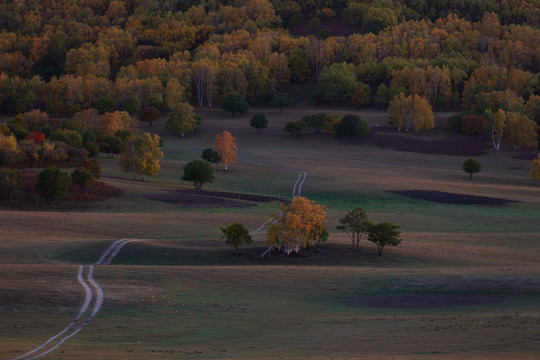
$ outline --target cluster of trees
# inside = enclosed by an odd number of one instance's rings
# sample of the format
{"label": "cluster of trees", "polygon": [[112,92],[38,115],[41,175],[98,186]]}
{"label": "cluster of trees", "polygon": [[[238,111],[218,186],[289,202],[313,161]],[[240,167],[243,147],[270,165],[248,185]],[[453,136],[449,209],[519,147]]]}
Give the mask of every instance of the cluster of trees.
{"label": "cluster of trees", "polygon": [[[260,256],[265,256],[273,251],[282,252],[287,255],[298,254],[302,249],[311,248],[317,248],[318,244],[327,241],[329,234],[325,225],[327,221],[326,208],[304,197],[295,196],[288,205],[283,203],[279,206],[281,211],[279,215],[274,216],[274,220],[265,225],[266,230],[265,245],[270,247]],[[385,246],[398,246],[401,242],[399,227],[386,221],[376,224],[369,221],[367,212],[361,208],[355,208],[339,220],[338,230],[344,232],[351,238],[353,251],[358,251],[359,243],[364,234],[368,234],[368,240],[376,244],[378,256],[382,256]],[[238,246],[251,243],[252,239],[248,231],[242,223],[234,223],[221,229],[227,244],[235,247],[238,254]]]}
{"label": "cluster of trees", "polygon": [[[127,111],[133,114],[150,107],[163,111],[173,111],[176,104],[183,102],[211,106],[229,93],[236,93],[249,103],[268,102],[289,82],[318,81],[313,98],[333,104],[346,102],[361,106],[375,104],[385,107],[399,93],[423,95],[432,107],[443,107],[469,103],[478,86],[485,86],[485,90],[512,90],[526,99],[539,91],[539,43],[540,33],[536,0],[498,2],[493,0],[427,2],[423,0],[407,4],[393,0],[296,2],[289,1],[247,0],[237,4],[164,1],[118,1],[84,0],[70,4],[54,1],[3,2],[0,8],[0,110],[19,113],[38,108],[52,114],[77,112],[91,107]],[[359,33],[348,36],[293,36],[283,29],[307,18],[319,18],[323,21],[336,15],[342,8],[350,24],[358,25]]]}
{"label": "cluster of trees", "polygon": [[292,137],[300,136],[302,131],[311,129],[316,133],[320,133],[324,130],[326,133],[334,135],[340,138],[346,138],[351,139],[357,136],[366,136],[369,132],[369,125],[364,120],[360,119],[357,115],[353,114],[346,115],[341,118],[335,114],[317,113],[303,116],[300,120],[287,122],[283,130],[290,133]]}
{"label": "cluster of trees", "polygon": [[347,236],[351,239],[353,251],[358,251],[360,241],[365,233],[368,235],[368,240],[377,246],[377,252],[379,256],[383,256],[383,249],[387,246],[398,246],[403,240],[398,236],[400,235],[399,226],[393,224],[388,222],[382,222],[378,224],[375,224],[368,220],[368,212],[362,208],[356,208],[346,214],[343,218],[339,219],[339,224],[336,229],[347,234]]}
{"label": "cluster of trees", "polygon": [[235,139],[230,132],[225,130],[221,133],[216,135],[213,149],[209,148],[204,149],[200,159],[197,159],[189,162],[183,167],[184,171],[182,178],[182,180],[193,182],[194,188],[200,190],[204,183],[211,183],[215,178],[213,169],[211,165],[220,163],[224,165],[224,170],[228,171],[228,165],[237,163],[237,154],[238,148]]}

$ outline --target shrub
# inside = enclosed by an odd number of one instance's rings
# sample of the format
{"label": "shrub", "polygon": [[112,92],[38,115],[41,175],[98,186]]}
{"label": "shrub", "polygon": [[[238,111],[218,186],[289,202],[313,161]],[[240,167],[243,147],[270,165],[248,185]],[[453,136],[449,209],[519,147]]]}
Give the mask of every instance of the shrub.
{"label": "shrub", "polygon": [[47,203],[50,204],[52,200],[64,197],[67,193],[71,181],[69,173],[65,173],[55,166],[50,166],[40,172],[35,185],[35,189],[39,196],[46,199]]}
{"label": "shrub", "polygon": [[79,163],[78,167],[80,167],[88,169],[93,175],[95,179],[100,179],[101,175],[101,166],[99,160],[95,159],[89,159],[87,158],[85,159]]}
{"label": "shrub", "polygon": [[19,189],[21,185],[22,177],[22,172],[9,169],[0,169],[0,197],[5,199],[12,200],[13,193]]}
{"label": "shrub", "polygon": [[83,167],[77,167],[73,172],[71,176],[71,180],[73,185],[78,185],[82,188],[89,188],[92,183],[94,179],[94,176],[90,170]]}

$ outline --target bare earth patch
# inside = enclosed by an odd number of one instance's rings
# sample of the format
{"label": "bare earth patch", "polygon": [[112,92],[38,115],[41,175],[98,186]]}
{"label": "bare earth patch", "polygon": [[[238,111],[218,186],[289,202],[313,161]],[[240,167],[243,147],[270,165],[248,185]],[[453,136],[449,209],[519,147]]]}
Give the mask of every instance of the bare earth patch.
{"label": "bare earth patch", "polygon": [[516,201],[498,198],[480,196],[459,194],[438,191],[424,190],[398,190],[390,192],[400,195],[411,197],[417,199],[448,204],[469,205],[489,205],[493,206],[498,205],[505,205]]}
{"label": "bare earth patch", "polygon": [[189,207],[198,208],[213,208],[217,207],[230,208],[243,208],[256,205],[252,202],[263,202],[278,201],[278,199],[274,197],[250,194],[226,192],[222,192],[203,190],[181,190],[179,191],[172,191],[164,193],[160,193],[144,195],[145,198],[153,200],[184,205]]}

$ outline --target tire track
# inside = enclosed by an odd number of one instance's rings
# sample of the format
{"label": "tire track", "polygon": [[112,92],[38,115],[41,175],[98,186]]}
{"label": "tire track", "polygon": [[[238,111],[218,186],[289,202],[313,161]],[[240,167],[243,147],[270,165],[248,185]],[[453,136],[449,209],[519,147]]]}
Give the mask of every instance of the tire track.
{"label": "tire track", "polygon": [[[68,340],[77,334],[93,320],[96,315],[101,309],[104,299],[104,292],[93,276],[95,265],[109,265],[114,258],[123,247],[130,242],[139,241],[138,239],[122,239],[114,242],[104,251],[98,261],[93,265],[89,265],[86,277],[84,275],[85,266],[81,265],[77,275],[77,280],[84,290],[85,294],[85,299],[78,314],[70,324],[61,331],[44,342],[44,343],[32,350],[10,360],[31,360],[40,358],[52,352],[60,347]],[[89,310],[93,299],[94,303],[91,311]]]}

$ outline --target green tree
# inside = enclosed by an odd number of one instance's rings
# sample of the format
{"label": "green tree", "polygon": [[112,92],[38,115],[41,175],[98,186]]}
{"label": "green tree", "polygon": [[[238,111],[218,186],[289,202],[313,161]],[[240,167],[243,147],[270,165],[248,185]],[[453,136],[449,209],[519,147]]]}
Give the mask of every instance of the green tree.
{"label": "green tree", "polygon": [[346,214],[343,218],[339,219],[340,226],[339,224],[336,229],[347,234],[350,238],[352,242],[352,248],[355,252],[358,250],[359,242],[362,236],[368,229],[371,223],[367,220],[368,216],[367,211],[362,208],[356,208]]}
{"label": "green tree", "polygon": [[138,115],[141,111],[141,102],[139,97],[137,96],[131,96],[127,98],[126,98],[123,103],[123,110],[129,113],[130,116],[134,117]]}
{"label": "green tree", "polygon": [[77,167],[73,172],[71,176],[71,178],[72,184],[80,186],[82,188],[86,188],[90,187],[94,179],[94,176],[90,170],[83,167]]}
{"label": "green tree", "polygon": [[100,151],[106,154],[108,158],[116,158],[123,150],[125,146],[125,141],[121,137],[114,135],[106,134],[102,134],[98,139]]}
{"label": "green tree", "polygon": [[224,228],[220,228],[223,234],[222,239],[225,238],[226,240],[226,244],[232,247],[235,247],[236,253],[238,256],[238,247],[244,244],[248,245],[252,243],[252,238],[249,233],[249,231],[243,224],[238,222],[234,222],[233,224],[229,225]]}
{"label": "green tree", "polygon": [[473,158],[468,158],[463,164],[462,168],[465,172],[470,174],[470,180],[472,180],[473,173],[477,173],[481,171],[482,170],[482,166],[480,162],[477,159]]}
{"label": "green tree", "polygon": [[98,111],[100,115],[107,113],[111,113],[115,111],[116,107],[114,100],[109,97],[105,96],[99,97],[96,103],[96,108]]}
{"label": "green tree", "polygon": [[231,112],[234,117],[237,113],[242,114],[250,110],[250,106],[244,100],[240,94],[236,93],[230,93],[225,95],[221,101],[220,106],[225,110]]}
{"label": "green tree", "polygon": [[253,116],[250,120],[250,126],[256,129],[257,133],[261,133],[261,129],[266,129],[268,126],[268,121],[265,115],[261,114],[258,114]]}
{"label": "green tree", "polygon": [[398,246],[402,241],[399,236],[401,232],[397,230],[399,226],[392,224],[388,222],[382,222],[378,224],[370,226],[368,232],[369,233],[368,240],[376,244],[377,248],[378,255],[382,257],[384,246]]}
{"label": "green tree", "polygon": [[280,109],[280,112],[282,112],[284,107],[289,107],[293,105],[295,101],[291,98],[290,98],[287,92],[279,92],[275,93],[272,99],[269,104],[270,106],[275,107]]}
{"label": "green tree", "polygon": [[328,67],[323,68],[320,74],[317,86],[317,92],[323,95],[324,100],[329,102],[333,105],[346,101],[350,101],[351,98],[354,92],[359,86],[354,69],[354,65],[345,63],[335,63]]}
{"label": "green tree", "polygon": [[357,135],[363,136],[369,134],[369,127],[365,121],[361,120],[358,116],[353,114],[350,114],[343,117],[337,125],[335,129],[336,135],[341,138],[342,137],[346,137],[350,139]]}
{"label": "green tree", "polygon": [[307,128],[310,129],[314,129],[315,133],[321,133],[321,131],[324,127],[326,115],[325,113],[318,113],[316,114],[306,115],[301,118],[301,121],[305,122],[307,124]]}
{"label": "green tree", "polygon": [[219,163],[221,161],[221,157],[218,152],[215,151],[211,148],[207,148],[203,150],[201,157],[201,158],[213,164]]}
{"label": "green tree", "polygon": [[215,178],[213,169],[210,163],[208,161],[197,159],[187,163],[183,168],[184,170],[184,174],[181,179],[187,181],[192,181],[196,189],[201,189],[204,183],[211,183]]}
{"label": "green tree", "polygon": [[42,170],[39,174],[35,186],[36,191],[40,197],[45,198],[48,204],[53,200],[60,198],[66,195],[68,191],[71,182],[70,175],[61,171],[61,170],[53,165]]}

